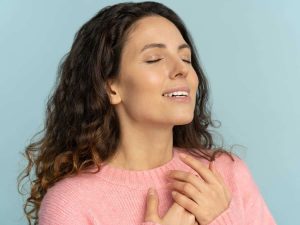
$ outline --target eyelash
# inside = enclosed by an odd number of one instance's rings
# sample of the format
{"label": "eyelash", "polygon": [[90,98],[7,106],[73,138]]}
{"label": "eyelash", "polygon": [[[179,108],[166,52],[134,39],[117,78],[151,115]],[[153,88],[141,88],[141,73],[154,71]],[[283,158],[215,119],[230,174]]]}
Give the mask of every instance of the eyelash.
{"label": "eyelash", "polygon": [[158,59],[154,60],[149,60],[145,62],[149,64],[155,63],[161,60],[162,59]]}
{"label": "eyelash", "polygon": [[[154,60],[149,60],[145,62],[149,64],[155,63],[161,60],[162,59],[158,59]],[[191,61],[182,59],[182,61],[187,62],[185,63],[191,64]]]}
{"label": "eyelash", "polygon": [[184,60],[183,61],[189,64],[191,64],[191,61],[187,60],[182,59]]}

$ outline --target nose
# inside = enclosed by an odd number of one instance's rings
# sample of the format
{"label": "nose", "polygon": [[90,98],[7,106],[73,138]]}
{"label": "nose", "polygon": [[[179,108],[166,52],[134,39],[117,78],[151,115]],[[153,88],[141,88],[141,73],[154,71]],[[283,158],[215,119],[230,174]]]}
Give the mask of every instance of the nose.
{"label": "nose", "polygon": [[173,78],[180,77],[186,77],[188,75],[189,67],[190,65],[186,62],[185,62],[179,57],[175,57],[177,58],[173,58],[172,63],[172,70],[170,72],[170,78],[175,79]]}

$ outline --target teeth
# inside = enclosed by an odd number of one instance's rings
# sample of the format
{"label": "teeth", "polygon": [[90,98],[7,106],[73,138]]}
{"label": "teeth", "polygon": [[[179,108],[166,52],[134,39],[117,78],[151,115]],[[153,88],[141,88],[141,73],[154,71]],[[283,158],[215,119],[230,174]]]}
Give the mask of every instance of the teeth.
{"label": "teeth", "polygon": [[180,96],[188,96],[188,92],[184,91],[179,91],[175,92],[169,93],[162,95],[167,97]]}

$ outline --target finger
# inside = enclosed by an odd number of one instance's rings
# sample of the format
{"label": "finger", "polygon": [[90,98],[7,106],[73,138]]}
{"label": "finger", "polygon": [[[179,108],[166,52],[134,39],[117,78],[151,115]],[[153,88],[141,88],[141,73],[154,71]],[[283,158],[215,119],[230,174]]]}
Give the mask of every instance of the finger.
{"label": "finger", "polygon": [[193,157],[190,155],[179,153],[181,160],[193,169],[208,183],[213,183],[217,182],[217,180],[215,176],[209,168],[208,168],[197,159]]}
{"label": "finger", "polygon": [[219,171],[217,169],[214,163],[214,161],[210,162],[209,168],[211,169],[216,176],[216,177],[220,183],[223,187],[224,192],[229,200],[230,198],[231,200],[231,192],[229,188],[225,182],[223,177]]}
{"label": "finger", "polygon": [[201,203],[201,194],[192,184],[184,182],[177,181],[173,181],[173,182],[168,184],[168,186],[169,188],[174,190],[183,194],[194,201],[199,204]]}
{"label": "finger", "polygon": [[209,168],[211,171],[212,171],[216,178],[219,182],[221,185],[225,187],[226,185],[224,181],[223,177],[219,171],[217,169],[214,163],[214,161],[212,161],[211,163],[210,161]]}
{"label": "finger", "polygon": [[209,168],[213,173],[218,181],[223,184],[224,184],[223,178],[221,174],[220,174],[215,165],[215,161],[211,161],[209,164]]}
{"label": "finger", "polygon": [[147,195],[146,210],[145,215],[145,219],[146,223],[148,221],[152,222],[153,220],[157,220],[159,218],[158,215],[158,206],[159,202],[157,194],[155,190],[150,188],[148,191]]}
{"label": "finger", "polygon": [[172,211],[177,215],[183,212],[185,209],[180,205],[176,202],[174,202],[170,208],[169,211]]}
{"label": "finger", "polygon": [[194,215],[197,215],[197,208],[199,207],[197,203],[192,200],[184,195],[176,191],[172,191],[172,196],[175,202],[176,202],[188,211]]}
{"label": "finger", "polygon": [[193,174],[188,172],[176,170],[173,170],[169,172],[168,177],[174,179],[181,181],[183,181],[187,183],[189,183],[196,187],[196,189],[200,192],[206,192],[208,189],[209,188],[203,179],[201,179]]}

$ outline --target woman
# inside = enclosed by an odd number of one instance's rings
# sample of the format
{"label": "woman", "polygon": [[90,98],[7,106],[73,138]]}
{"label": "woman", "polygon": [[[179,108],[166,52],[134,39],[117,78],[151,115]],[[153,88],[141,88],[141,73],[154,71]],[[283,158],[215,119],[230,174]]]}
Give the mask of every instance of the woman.
{"label": "woman", "polygon": [[194,45],[183,23],[175,13],[164,5],[153,2],[124,3],[106,7],[80,28],[77,34],[72,47],[60,68],[57,86],[47,105],[47,117],[44,136],[38,141],[28,146],[26,152],[29,163],[20,181],[29,175],[31,170],[35,168],[36,178],[32,183],[31,195],[26,202],[24,209],[30,223],[45,225],[89,224],[106,225],[112,224],[175,225],[211,225],[276,224],[273,219],[245,163],[236,156],[222,149],[215,148],[212,137],[208,130],[209,125],[213,126],[207,105],[208,93],[208,84],[198,62]]}

